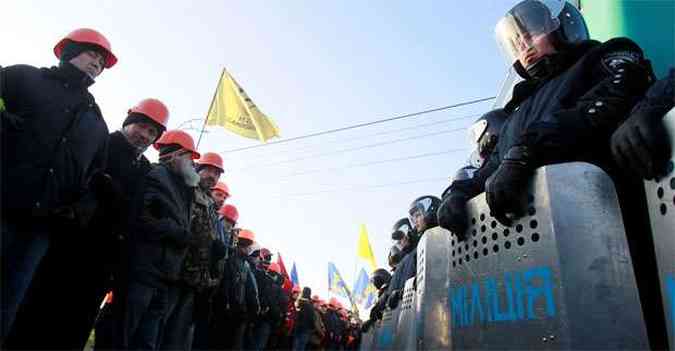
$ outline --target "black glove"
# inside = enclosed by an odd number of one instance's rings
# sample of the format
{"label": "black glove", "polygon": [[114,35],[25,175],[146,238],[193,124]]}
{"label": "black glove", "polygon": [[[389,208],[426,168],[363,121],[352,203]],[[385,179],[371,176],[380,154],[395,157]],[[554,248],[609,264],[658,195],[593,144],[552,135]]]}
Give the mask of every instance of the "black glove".
{"label": "black glove", "polygon": [[638,109],[613,133],[611,140],[611,148],[614,159],[620,168],[627,173],[636,174],[645,179],[652,179],[662,174],[666,164],[671,154],[671,147],[668,134],[662,122],[662,118],[664,113],[662,108],[651,108],[647,107]]}
{"label": "black glove", "polygon": [[504,225],[510,225],[511,221],[506,214],[512,214],[520,218],[524,213],[524,207],[522,201],[525,197],[523,193],[526,191],[527,184],[533,172],[533,153],[525,146],[514,146],[507,153],[497,169],[486,181],[486,200],[492,214],[498,221]]}
{"label": "black glove", "polygon": [[402,296],[402,292],[399,290],[394,290],[390,295],[387,301],[387,305],[391,310],[396,309],[400,300]]}
{"label": "black glove", "polygon": [[107,204],[107,208],[119,208],[124,206],[126,202],[126,197],[119,185],[115,183],[111,176],[102,172],[98,172],[93,175],[89,184],[91,188],[101,200]]}
{"label": "black glove", "polygon": [[1,121],[0,124],[0,130],[4,131],[7,130],[12,130],[19,131],[23,130],[24,118],[14,114],[5,110],[0,112]]}
{"label": "black glove", "polygon": [[468,216],[466,208],[467,198],[462,191],[455,190],[450,192],[447,196],[443,198],[442,202],[437,211],[437,217],[439,226],[450,231],[456,235],[459,240],[463,240],[468,226]]}

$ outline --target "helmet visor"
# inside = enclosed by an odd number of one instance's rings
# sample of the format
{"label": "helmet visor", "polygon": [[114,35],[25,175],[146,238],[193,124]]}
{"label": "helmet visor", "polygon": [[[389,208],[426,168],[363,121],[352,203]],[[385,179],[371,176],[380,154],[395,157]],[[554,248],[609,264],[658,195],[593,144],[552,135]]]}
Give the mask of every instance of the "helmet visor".
{"label": "helmet visor", "polygon": [[557,30],[560,26],[560,22],[557,17],[564,4],[560,1],[525,0],[514,7],[497,23],[495,30],[496,40],[505,58],[510,65],[518,61],[526,68],[542,57],[543,48],[550,44],[549,34]]}

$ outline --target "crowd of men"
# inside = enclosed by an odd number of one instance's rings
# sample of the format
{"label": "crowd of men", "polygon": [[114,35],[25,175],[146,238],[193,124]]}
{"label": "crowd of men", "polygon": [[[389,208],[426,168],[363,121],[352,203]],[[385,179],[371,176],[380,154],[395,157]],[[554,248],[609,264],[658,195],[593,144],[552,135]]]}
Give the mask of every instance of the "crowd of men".
{"label": "crowd of men", "polygon": [[[113,67],[117,60],[106,37],[94,30],[83,28],[71,32],[53,48],[59,64],[49,69],[18,64],[0,69],[0,102],[2,145],[2,293],[1,340],[3,349],[82,349],[95,325],[96,349],[188,350],[193,349],[304,349],[308,344],[318,348],[355,348],[360,330],[356,317],[336,302],[310,298],[311,289],[294,286],[278,263],[273,263],[271,251],[256,242],[254,231],[237,227],[238,208],[226,203],[231,194],[227,186],[219,180],[224,171],[223,159],[215,152],[198,152],[192,137],[182,130],[167,130],[170,112],[162,101],[152,98],[142,100],[130,108],[120,130],[111,133],[89,89],[102,72]],[[143,154],[151,145],[159,152],[159,163],[151,164]]]}
{"label": "crowd of men", "polygon": [[[582,16],[570,3],[556,10],[540,0],[523,0],[497,24],[497,39],[522,81],[515,86],[511,100],[501,109],[488,112],[470,129],[476,144],[476,162],[462,168],[441,198],[429,195],[417,198],[409,208],[409,218],[401,218],[393,227],[388,269],[379,269],[371,276],[380,296],[363,327],[355,314],[333,299],[327,302],[290,282],[280,266],[272,261],[272,252],[256,242],[254,231],[237,227],[238,209],[227,202],[230,190],[219,180],[224,171],[223,159],[216,153],[198,151],[191,136],[182,130],[167,130],[170,109],[158,99],[144,99],[131,107],[120,129],[111,134],[89,89],[103,70],[112,68],[117,60],[106,37],[92,29],[77,29],[53,47],[59,64],[49,69],[18,64],[0,69],[2,254],[1,341],[5,349],[81,349],[95,324],[97,349],[357,349],[361,333],[382,317],[383,310],[397,308],[406,282],[416,274],[416,244],[427,229],[440,225],[462,240],[467,230],[466,202],[484,191],[491,213],[506,226],[524,213],[520,198],[535,168],[555,163],[585,160],[604,168],[615,182],[627,228],[645,228],[644,213],[640,181],[662,176],[672,151],[661,119],[674,105],[675,69],[658,81],[638,44],[624,37],[601,43],[590,39]],[[142,153],[152,145],[159,153],[159,163],[151,164]],[[629,238],[635,265],[647,265],[634,250],[644,248]]]}
{"label": "crowd of men", "polygon": [[[524,0],[512,8],[496,26],[497,40],[509,62],[522,80],[515,85],[511,99],[503,107],[486,113],[468,130],[475,149],[468,164],[458,170],[450,186],[438,197],[429,195],[417,198],[410,206],[409,217],[396,222],[392,231],[393,244],[389,256],[389,267],[376,270],[371,279],[380,296],[363,326],[365,332],[381,319],[385,308],[395,309],[401,299],[405,282],[416,275],[416,245],[425,230],[437,226],[447,229],[460,240],[466,239],[469,218],[466,203],[484,191],[491,214],[506,227],[525,214],[526,186],[537,167],[558,163],[581,161],[595,164],[607,172],[615,184],[628,233],[643,233],[649,226],[642,179],[658,179],[673,170],[668,168],[672,150],[662,119],[675,105],[675,69],[671,69],[666,77],[658,80],[641,48],[629,38],[616,38],[602,43],[589,39],[585,21],[577,9],[566,1],[560,10],[549,6],[554,2]],[[660,299],[653,296],[656,267],[651,257],[654,251],[645,238],[628,237],[632,259],[641,276],[637,279],[645,312],[653,321],[661,318],[663,306],[657,306]],[[649,339],[664,340],[663,335],[653,338]]]}

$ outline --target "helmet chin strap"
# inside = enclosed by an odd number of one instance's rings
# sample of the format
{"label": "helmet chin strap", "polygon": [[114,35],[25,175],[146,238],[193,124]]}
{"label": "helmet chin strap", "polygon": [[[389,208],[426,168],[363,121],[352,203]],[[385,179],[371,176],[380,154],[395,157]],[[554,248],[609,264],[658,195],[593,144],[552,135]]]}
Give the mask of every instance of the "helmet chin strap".
{"label": "helmet chin strap", "polygon": [[555,73],[559,71],[563,66],[563,55],[559,53],[553,53],[542,57],[528,67],[526,69],[527,74],[532,78],[537,80],[546,78]]}

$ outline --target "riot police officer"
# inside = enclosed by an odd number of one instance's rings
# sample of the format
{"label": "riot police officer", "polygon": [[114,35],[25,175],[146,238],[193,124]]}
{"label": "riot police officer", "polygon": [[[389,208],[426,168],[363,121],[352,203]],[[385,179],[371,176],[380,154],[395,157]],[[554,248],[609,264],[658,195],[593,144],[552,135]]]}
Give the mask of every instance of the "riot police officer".
{"label": "riot police officer", "polygon": [[618,38],[602,43],[588,39],[588,32],[583,18],[575,7],[566,2],[546,2],[538,0],[524,0],[511,9],[498,23],[496,29],[497,40],[513,68],[525,80],[514,87],[513,96],[503,109],[510,115],[503,126],[494,152],[471,180],[455,182],[451,195],[454,201],[445,201],[441,209],[454,215],[438,217],[442,226],[456,234],[466,232],[466,222],[452,222],[466,216],[465,202],[485,189],[490,210],[501,223],[509,225],[510,219],[522,214],[521,198],[524,187],[536,168],[548,164],[570,161],[589,161],[603,166],[607,164],[607,145],[611,135],[649,85],[653,75],[649,64],[638,45],[626,38]]}

